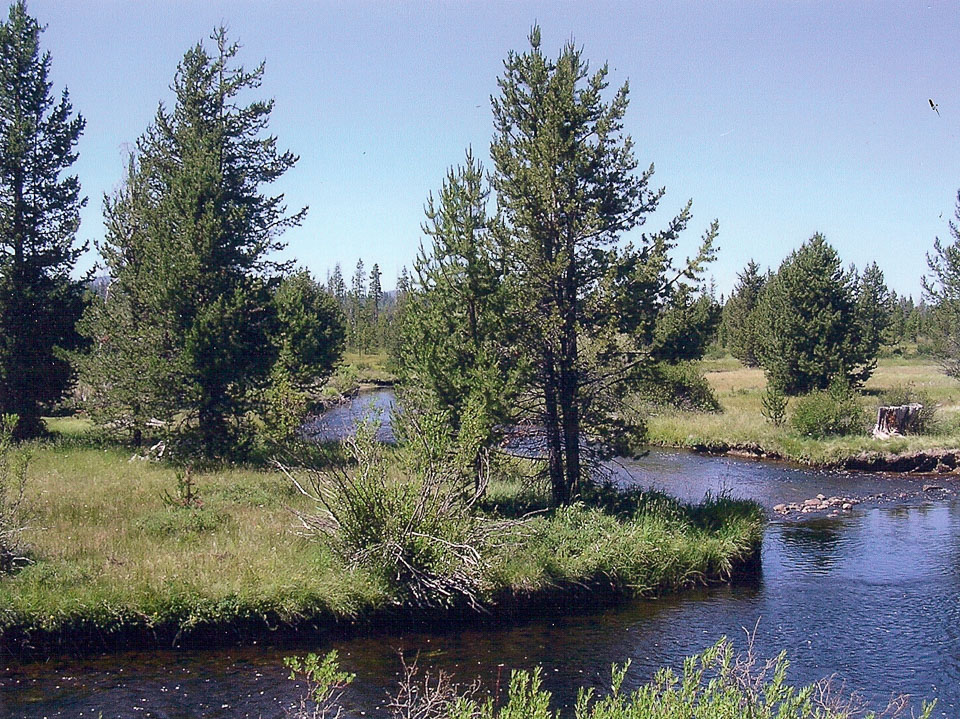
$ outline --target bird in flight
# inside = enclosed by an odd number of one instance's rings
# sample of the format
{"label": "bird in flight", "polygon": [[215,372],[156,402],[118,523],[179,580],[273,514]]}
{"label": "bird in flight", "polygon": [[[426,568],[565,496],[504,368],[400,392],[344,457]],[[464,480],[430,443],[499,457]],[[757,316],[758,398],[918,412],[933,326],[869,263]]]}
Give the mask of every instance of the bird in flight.
{"label": "bird in flight", "polygon": [[931,108],[935,110],[939,117],[940,114],[938,108],[938,104],[934,103],[933,99],[928,99]]}

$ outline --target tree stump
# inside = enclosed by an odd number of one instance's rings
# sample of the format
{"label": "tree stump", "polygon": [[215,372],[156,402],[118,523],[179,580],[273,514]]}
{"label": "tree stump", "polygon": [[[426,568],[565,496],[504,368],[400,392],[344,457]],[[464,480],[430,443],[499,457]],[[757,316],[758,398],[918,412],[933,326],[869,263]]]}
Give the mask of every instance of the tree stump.
{"label": "tree stump", "polygon": [[896,435],[904,435],[913,430],[923,408],[923,404],[915,403],[905,405],[893,406],[882,406],[878,408],[876,424],[872,432],[875,438],[883,439]]}

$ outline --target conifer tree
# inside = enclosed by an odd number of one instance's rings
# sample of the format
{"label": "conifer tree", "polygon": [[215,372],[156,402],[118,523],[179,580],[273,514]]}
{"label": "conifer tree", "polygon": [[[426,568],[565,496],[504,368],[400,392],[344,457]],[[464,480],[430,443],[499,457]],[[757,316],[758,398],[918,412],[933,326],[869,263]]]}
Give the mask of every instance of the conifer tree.
{"label": "conifer tree", "polygon": [[514,387],[512,360],[506,348],[511,339],[506,318],[509,300],[504,275],[503,248],[498,235],[498,218],[488,213],[490,190],[485,181],[483,167],[468,150],[464,164],[449,170],[437,198],[428,197],[423,231],[431,240],[430,248],[422,248],[414,268],[417,283],[405,301],[398,354],[399,371],[403,386],[417,388],[444,413],[450,430],[458,434],[461,446],[474,470],[478,490],[481,485],[481,458],[496,434],[496,427],[509,417]]}
{"label": "conifer tree", "polygon": [[871,262],[864,270],[857,283],[856,313],[859,326],[860,342],[865,364],[869,366],[871,374],[876,365],[876,360],[887,329],[891,323],[894,310],[893,298],[885,283],[884,275],[875,262]]}
{"label": "conifer tree", "polygon": [[664,192],[647,187],[654,168],[638,174],[632,141],[622,130],[628,99],[626,84],[607,101],[602,97],[608,85],[606,65],[592,74],[578,47],[569,42],[555,61],[546,58],[540,48],[540,30],[535,26],[530,35],[530,49],[522,54],[509,52],[493,103],[495,134],[490,150],[496,168],[492,178],[510,238],[507,256],[517,293],[515,318],[519,345],[531,369],[526,392],[538,398],[536,421],[544,427],[548,469],[555,503],[566,504],[576,496],[583,471],[583,438],[612,437],[620,407],[612,405],[635,370],[650,358],[639,344],[654,333],[657,313],[680,275],[692,278],[711,256],[716,224],[708,230],[699,254],[671,280],[669,251],[689,220],[689,204],[663,231],[643,236],[643,247],[617,247],[622,233],[638,225],[655,209]]}
{"label": "conifer tree", "polygon": [[0,25],[0,414],[18,414],[14,435],[19,438],[34,436],[42,431],[41,409],[60,399],[71,380],[71,370],[63,352],[77,348],[80,340],[74,326],[82,310],[82,286],[69,277],[82,248],[75,244],[80,209],[87,201],[81,198],[77,176],[64,175],[77,158],[75,147],[86,122],[74,113],[66,90],[57,98],[52,93],[50,53],[40,51],[41,25],[27,14],[25,3],[19,0],[11,6],[7,20]]}
{"label": "conifer tree", "polygon": [[[279,350],[271,338],[276,335],[277,313],[271,291],[285,267],[270,259],[271,252],[283,246],[279,236],[285,228],[298,224],[306,210],[287,215],[282,196],[265,194],[261,188],[283,175],[298,159],[291,153],[278,150],[276,138],[264,135],[273,106],[272,100],[239,104],[241,93],[261,86],[263,64],[250,72],[234,63],[238,48],[221,28],[212,33],[213,53],[200,43],[183,55],[172,85],[176,100],[171,111],[160,105],[153,124],[139,140],[125,186],[106,206],[107,235],[101,250],[113,281],[108,299],[88,315],[84,330],[95,345],[88,359],[80,362],[85,381],[104,415],[126,416],[134,432],[141,431],[147,416],[161,421],[183,451],[197,451],[207,456],[229,456],[240,450],[246,436],[244,420],[267,382]],[[130,392],[117,393],[115,367],[130,372]]]}
{"label": "conifer tree", "polygon": [[[935,351],[941,360],[944,373],[960,380],[960,223],[960,192],[958,192],[954,220],[948,221],[948,229],[951,240],[949,244],[942,244],[939,238],[934,239],[934,253],[926,255],[930,274],[923,278],[924,297],[932,306],[930,329]],[[922,333],[922,314],[918,308],[908,322],[916,338]]]}
{"label": "conifer tree", "polygon": [[838,255],[821,234],[816,234],[785,259],[762,293],[756,312],[761,336],[756,352],[770,384],[787,395],[794,395],[828,387],[836,377],[856,386],[868,379],[875,366],[876,346],[864,341],[863,328],[857,309],[857,278],[855,272],[844,270]]}
{"label": "conifer tree", "polygon": [[369,279],[369,284],[368,297],[372,310],[371,315],[375,324],[379,318],[379,314],[383,300],[383,292],[381,284],[381,280],[382,274],[376,262],[372,267]]}
{"label": "conifer tree", "polygon": [[753,313],[766,281],[764,276],[760,272],[760,266],[751,259],[742,272],[738,274],[738,281],[723,310],[723,318],[726,340],[732,355],[749,367],[758,366],[757,349],[757,335],[756,318]]}

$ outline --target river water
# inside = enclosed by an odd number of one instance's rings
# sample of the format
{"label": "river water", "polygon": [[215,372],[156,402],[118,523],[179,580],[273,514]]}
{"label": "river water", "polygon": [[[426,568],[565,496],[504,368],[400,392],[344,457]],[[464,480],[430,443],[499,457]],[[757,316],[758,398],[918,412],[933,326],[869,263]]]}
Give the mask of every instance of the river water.
{"label": "river water", "polygon": [[[646,682],[659,666],[679,667],[684,657],[708,647],[725,634],[745,648],[745,629],[755,630],[755,651],[768,658],[785,648],[791,661],[789,681],[802,684],[830,675],[874,704],[886,702],[892,692],[939,700],[935,717],[960,717],[960,499],[932,499],[917,491],[920,480],[881,475],[816,472],[786,465],[658,450],[637,462],[626,462],[618,469],[620,482],[657,487],[690,500],[721,491],[756,499],[768,507],[776,503],[800,501],[816,494],[907,497],[859,504],[847,516],[786,520],[773,517],[764,537],[761,574],[752,580],[609,609],[579,610],[564,616],[533,616],[506,626],[432,626],[328,643],[311,642],[308,636],[297,646],[200,651],[134,652],[0,667],[0,717],[145,717],[180,719],[199,717],[285,717],[304,689],[288,679],[281,662],[285,655],[338,648],[344,667],[358,675],[345,697],[352,716],[384,716],[384,703],[395,685],[403,656],[419,656],[420,666],[448,670],[466,683],[478,677],[490,689],[506,682],[510,668],[544,667],[545,683],[561,706],[571,704],[579,686],[605,687],[611,663],[633,660],[626,687]],[[390,402],[380,394],[373,404],[383,409]]]}

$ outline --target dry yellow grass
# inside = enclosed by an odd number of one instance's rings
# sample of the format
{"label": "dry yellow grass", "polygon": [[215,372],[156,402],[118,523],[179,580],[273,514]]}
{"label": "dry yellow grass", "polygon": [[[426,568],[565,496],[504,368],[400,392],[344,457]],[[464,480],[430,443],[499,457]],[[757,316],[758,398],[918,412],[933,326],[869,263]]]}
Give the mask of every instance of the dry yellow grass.
{"label": "dry yellow grass", "polygon": [[661,410],[648,419],[649,438],[652,443],[673,446],[698,446],[718,448],[742,446],[752,447],[798,461],[816,464],[832,464],[862,452],[901,452],[960,447],[960,382],[943,375],[935,361],[928,359],[883,359],[864,388],[863,405],[873,414],[883,392],[898,386],[907,386],[926,394],[938,406],[939,428],[930,435],[877,440],[867,435],[821,439],[795,436],[788,426],[780,428],[774,426],[761,415],[761,399],[766,383],[762,370],[744,367],[730,358],[702,362],[705,374],[724,411],[718,414]]}

